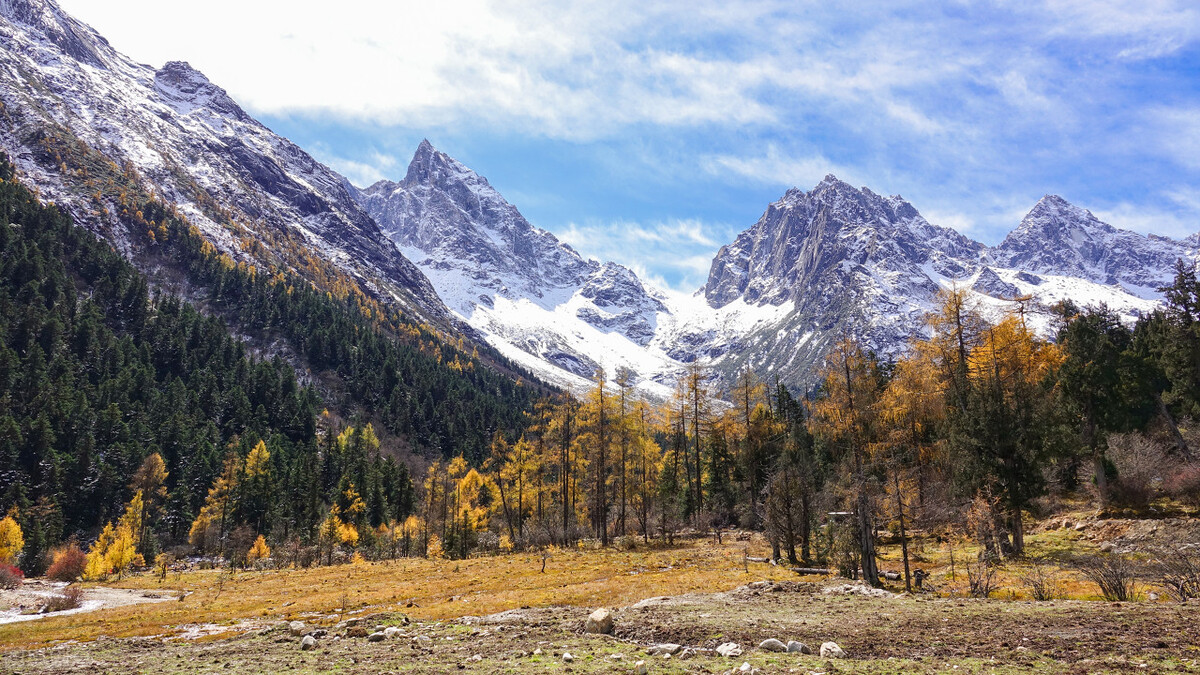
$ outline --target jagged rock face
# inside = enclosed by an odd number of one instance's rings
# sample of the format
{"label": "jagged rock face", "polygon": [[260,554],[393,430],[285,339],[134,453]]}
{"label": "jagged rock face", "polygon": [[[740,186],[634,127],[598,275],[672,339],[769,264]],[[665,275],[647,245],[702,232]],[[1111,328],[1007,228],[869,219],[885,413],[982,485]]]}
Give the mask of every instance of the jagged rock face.
{"label": "jagged rock face", "polygon": [[[132,165],[148,190],[174,205],[220,249],[239,260],[262,262],[246,251],[248,240],[270,241],[268,233],[281,233],[360,281],[386,299],[428,318],[438,320],[447,315],[421,271],[403,257],[350,195],[343,178],[247,115],[226,92],[184,62],[170,62],[157,71],[119,54],[93,30],[69,17],[49,0],[0,0],[0,98],[6,123],[0,130],[0,146],[42,194],[67,208],[80,223],[109,238],[119,249],[130,250],[123,231],[91,205],[87,177],[62,169],[40,146],[47,135],[82,144],[119,166]],[[229,212],[227,218],[213,213],[212,203]]]}
{"label": "jagged rock face", "polygon": [[748,347],[727,357],[723,369],[732,370],[747,364],[757,369],[771,368],[787,382],[810,380],[829,346],[844,336],[855,335],[885,354],[893,354],[922,329],[921,319],[941,287],[940,278],[966,278],[975,271],[982,246],[951,230],[928,223],[913,206],[898,196],[884,197],[829,176],[809,192],[789,190],[782,199],[770,205],[758,222],[717,253],[704,291],[708,304],[718,309],[736,300],[755,305],[793,303],[795,308],[781,324],[772,325],[747,339]]}
{"label": "jagged rock face", "polygon": [[452,267],[469,273],[477,293],[461,299],[454,309],[466,314],[479,293],[543,297],[543,291],[551,287],[577,286],[600,265],[585,260],[546,231],[534,227],[483,178],[424,141],[418,147],[403,182],[380,181],[360,193],[359,202],[378,221],[386,235],[415,258],[424,257],[441,268]]}
{"label": "jagged rock face", "polygon": [[599,366],[613,372],[620,363],[597,352],[615,336],[636,348],[645,347],[656,334],[657,314],[666,310],[661,301],[649,292],[635,273],[619,265],[586,260],[547,231],[534,227],[482,177],[424,141],[418,147],[402,182],[382,181],[356,193],[356,198],[401,250],[428,274],[444,303],[504,351],[514,349],[580,377],[590,378]]}
{"label": "jagged rock face", "polygon": [[[999,299],[1013,299],[1020,295],[1020,290],[1016,285],[1006,282],[993,270],[989,267],[984,267],[970,288],[975,292]],[[1033,275],[1028,275],[1022,279],[1033,284],[1030,279]]]}
{"label": "jagged rock face", "polygon": [[1089,211],[1075,206],[1058,196],[1049,195],[1042,198],[1000,245],[990,252],[1001,266],[1038,273],[1077,277],[1102,284],[1121,285],[1142,297],[1154,296],[1156,289],[1171,283],[1174,262],[1194,256],[1196,242],[1181,242],[1158,236],[1146,236],[1116,228],[1099,220]]}

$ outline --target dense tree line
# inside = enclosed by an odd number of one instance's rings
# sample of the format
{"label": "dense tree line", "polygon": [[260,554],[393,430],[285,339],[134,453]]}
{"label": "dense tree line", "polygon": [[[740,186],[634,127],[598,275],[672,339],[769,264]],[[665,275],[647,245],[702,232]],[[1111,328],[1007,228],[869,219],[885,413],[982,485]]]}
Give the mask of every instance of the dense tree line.
{"label": "dense tree line", "polygon": [[[68,537],[86,538],[107,523],[104,548],[120,541],[118,520],[131,528],[128,536],[144,559],[166,546],[192,540],[199,550],[227,551],[250,533],[317,541],[317,527],[350,491],[365,504],[350,524],[365,531],[405,517],[413,506],[413,489],[406,465],[384,455],[369,423],[342,429],[320,410],[320,398],[314,388],[299,385],[293,368],[280,358],[255,358],[223,322],[168,294],[151,297],[146,279],[127,261],[56,208],[44,206],[15,179],[12,165],[0,160],[0,510],[14,515],[24,531],[22,565],[35,573],[46,566],[48,548]],[[380,313],[363,302],[318,291],[296,279],[279,275],[268,279],[216,252],[180,220],[150,201],[126,216],[145,225],[154,246],[184,263],[193,284],[210,290],[214,302],[240,326],[284,334],[316,369],[333,370],[344,384],[350,409],[377,410],[390,429],[425,447],[480,454],[491,436],[485,429],[520,417],[520,404],[530,397],[519,384],[493,372],[425,328]]]}
{"label": "dense tree line", "polygon": [[626,536],[672,540],[683,528],[720,534],[722,527],[763,529],[779,559],[831,567],[875,583],[878,571],[875,544],[881,532],[891,532],[901,543],[905,582],[910,584],[909,537],[913,529],[976,539],[988,560],[1023,555],[1026,523],[1047,491],[1089,490],[1103,503],[1146,506],[1144,477],[1110,458],[1111,434],[1138,432],[1162,449],[1159,479],[1168,494],[1193,500],[1200,496],[1200,476],[1181,428],[1192,429],[1200,370],[1200,292],[1193,269],[1181,264],[1163,309],[1128,327],[1105,307],[1082,310],[1067,303],[1054,310],[1055,339],[1041,338],[1030,326],[1026,298],[1016,298],[1007,312],[983,311],[962,291],[945,292],[941,308],[929,316],[932,338],[915,340],[902,358],[885,364],[850,339],[833,346],[815,389],[799,399],[781,384],[769,387],[750,370],[741,372],[719,401],[703,369],[694,365],[680,377],[674,397],[654,406],[631,395],[628,372],[611,381],[599,370],[592,388],[578,396],[568,392],[538,405],[523,436],[493,438],[490,459],[477,471],[462,459],[430,467],[413,532],[421,551],[433,548],[438,555],[467,556],[473,547],[523,547]]}

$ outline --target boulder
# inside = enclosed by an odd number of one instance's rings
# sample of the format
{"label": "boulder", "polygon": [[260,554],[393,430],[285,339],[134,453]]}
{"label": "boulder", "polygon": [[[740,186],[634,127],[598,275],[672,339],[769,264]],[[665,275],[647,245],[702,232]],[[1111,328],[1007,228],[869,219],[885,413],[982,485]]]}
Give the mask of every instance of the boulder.
{"label": "boulder", "polygon": [[730,658],[740,656],[743,652],[739,645],[731,642],[720,644],[716,649],[716,651],[719,655]]}
{"label": "boulder", "polygon": [[634,671],[635,675],[648,675],[649,671],[649,667],[645,661],[638,661],[635,665]]}
{"label": "boulder", "polygon": [[823,658],[843,658],[847,655],[835,642],[829,641],[824,643],[820,647],[820,656]]}
{"label": "boulder", "polygon": [[299,621],[293,621],[288,624],[289,632],[295,636],[299,636],[304,635],[306,631],[306,627],[304,623]]}
{"label": "boulder", "polygon": [[382,632],[373,632],[368,635],[367,638],[369,642],[381,642],[385,640],[387,636]]}
{"label": "boulder", "polygon": [[584,629],[586,633],[609,634],[612,632],[614,623],[611,611],[606,608],[600,608],[591,613],[587,619]]}
{"label": "boulder", "polygon": [[400,628],[393,626],[385,628],[383,632],[386,637],[390,638],[394,637],[401,632]]}
{"label": "boulder", "polygon": [[562,656],[562,661],[565,663],[569,663],[573,662],[575,658],[572,654],[568,652],[564,652]]}
{"label": "boulder", "polygon": [[811,648],[807,645],[803,643],[795,641],[789,641],[786,646],[786,651],[790,653],[812,654]]}
{"label": "boulder", "polygon": [[787,645],[778,639],[773,638],[769,638],[764,640],[758,645],[758,649],[766,651],[777,652],[784,652],[788,651]]}
{"label": "boulder", "polygon": [[658,656],[666,654],[673,655],[678,653],[682,650],[682,645],[671,643],[662,643],[648,648],[647,653],[652,656]]}
{"label": "boulder", "polygon": [[303,637],[301,641],[301,649],[305,651],[311,650],[315,647],[317,643],[316,639],[309,635]]}

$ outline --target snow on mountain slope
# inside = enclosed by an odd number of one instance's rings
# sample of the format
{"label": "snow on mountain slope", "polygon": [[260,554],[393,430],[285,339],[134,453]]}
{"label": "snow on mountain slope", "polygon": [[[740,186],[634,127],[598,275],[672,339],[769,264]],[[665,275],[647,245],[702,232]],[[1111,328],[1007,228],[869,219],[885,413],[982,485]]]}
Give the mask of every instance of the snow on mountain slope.
{"label": "snow on mountain slope", "polygon": [[1091,212],[1075,206],[1056,195],[1048,195],[1042,198],[1000,245],[990,251],[997,263],[1004,267],[1032,272],[1073,276],[1102,284],[1118,285],[1139,298],[1152,299],[1158,297],[1157,290],[1173,281],[1173,267],[1176,260],[1194,255],[1196,242],[1182,242],[1154,235],[1146,236],[1116,228],[1097,219]]}
{"label": "snow on mountain slope", "polygon": [[652,391],[662,393],[654,377],[680,366],[651,344],[663,317],[669,314],[663,293],[650,291],[633,272],[617,264],[586,260],[551,234],[533,226],[482,177],[423,141],[417,150],[402,182],[381,181],[354,194],[404,254],[422,269],[448,307],[483,335],[501,352],[559,385],[582,387],[599,366],[613,374],[619,365],[633,369]]}
{"label": "snow on mountain slope", "polygon": [[[0,0],[0,118],[0,146],[43,195],[69,210],[79,223],[111,239],[121,250],[130,251],[128,233],[91,200],[97,188],[88,171],[75,169],[58,160],[58,148],[83,146],[112,162],[107,166],[91,161],[93,169],[115,173],[128,166],[143,182],[143,188],[176,207],[220,249],[238,260],[286,262],[283,251],[254,245],[291,243],[293,260],[314,253],[378,293],[430,319],[446,315],[426,277],[397,251],[347,191],[344,179],[246,114],[224,91],[186,63],[171,62],[157,70],[128,59],[87,26],[69,17],[50,0]],[[101,201],[112,207],[115,195],[101,195]]]}
{"label": "snow on mountain slope", "polygon": [[746,365],[791,385],[809,386],[832,343],[851,334],[884,356],[896,356],[910,339],[925,334],[924,316],[935,307],[940,289],[967,288],[986,311],[997,314],[1013,306],[1012,298],[1029,295],[1029,319],[1043,334],[1052,331],[1050,307],[1068,298],[1082,305],[1106,304],[1131,320],[1156,307],[1156,287],[1169,280],[1175,257],[1195,258],[1195,245],[1117,230],[1058,198],[1043,198],[1002,246],[990,249],[952,230],[931,224],[900,196],[884,197],[829,176],[808,192],[793,189],[768,207],[761,219],[716,254],[706,286],[691,297],[653,289],[622,266],[584,259],[549,233],[532,226],[484,179],[423,141],[403,182],[383,181],[355,194],[402,250],[424,270],[447,305],[509,357],[554,382],[580,388],[598,364],[611,372],[622,365],[635,371],[640,389],[663,398],[687,363],[700,359],[725,379]]}

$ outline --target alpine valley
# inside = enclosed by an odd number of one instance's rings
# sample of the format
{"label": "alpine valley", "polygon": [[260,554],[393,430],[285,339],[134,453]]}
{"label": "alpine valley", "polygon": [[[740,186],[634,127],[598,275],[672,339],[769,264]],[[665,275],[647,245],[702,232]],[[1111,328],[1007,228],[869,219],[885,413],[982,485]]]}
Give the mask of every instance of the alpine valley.
{"label": "alpine valley", "polygon": [[0,147],[43,198],[65,208],[76,222],[107,239],[159,284],[180,285],[161,260],[142,255],[122,210],[117,175],[176,210],[215,248],[237,262],[296,273],[319,284],[354,284],[363,294],[438,328],[445,339],[489,344],[507,362],[559,387],[583,388],[598,367],[630,370],[636,387],[653,398],[665,398],[689,363],[704,363],[723,379],[747,366],[796,388],[808,388],[830,347],[843,336],[854,335],[882,356],[897,355],[909,340],[927,334],[924,317],[943,288],[965,288],[986,307],[999,310],[1020,296],[1037,329],[1049,333],[1052,305],[1067,299],[1081,305],[1105,304],[1130,321],[1156,307],[1179,259],[1195,262],[1200,238],[1177,240],[1119,230],[1055,195],[1042,198],[1000,244],[991,248],[926,220],[912,204],[828,176],[810,190],[790,189],[732,242],[716,252],[706,284],[689,296],[653,287],[621,264],[584,258],[549,232],[532,225],[480,175],[422,141],[403,179],[359,188],[247,114],[228,94],[186,63],[171,62],[158,69],[134,62],[48,0],[0,0]]}

